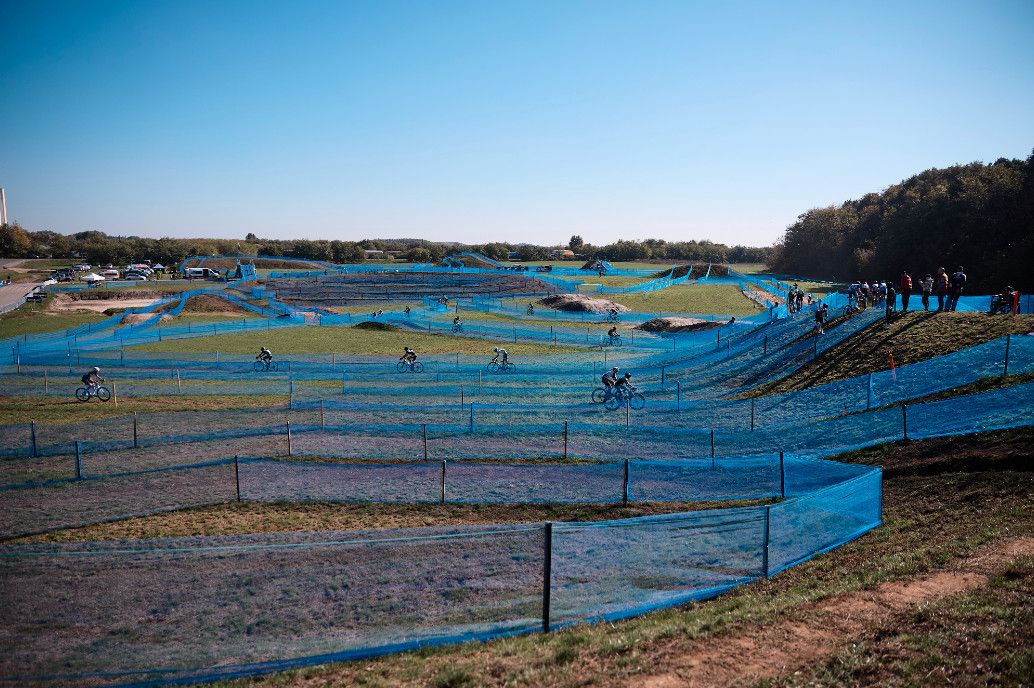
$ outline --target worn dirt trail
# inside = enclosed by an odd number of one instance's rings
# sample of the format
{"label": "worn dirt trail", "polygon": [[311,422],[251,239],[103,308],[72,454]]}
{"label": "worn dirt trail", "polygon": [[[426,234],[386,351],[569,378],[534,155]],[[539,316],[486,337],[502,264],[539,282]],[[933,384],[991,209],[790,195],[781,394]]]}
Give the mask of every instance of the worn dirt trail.
{"label": "worn dirt trail", "polygon": [[687,651],[667,657],[660,662],[666,666],[665,672],[630,680],[627,685],[636,688],[696,688],[743,685],[759,680],[781,676],[830,657],[837,649],[859,636],[867,629],[885,622],[894,615],[912,606],[927,604],[983,586],[991,576],[1017,557],[1034,555],[1034,538],[1026,537],[1007,540],[964,561],[952,569],[936,571],[909,581],[885,583],[872,590],[847,593],[830,598],[806,608],[808,621],[791,621],[754,628],[734,636],[710,639],[693,644]]}

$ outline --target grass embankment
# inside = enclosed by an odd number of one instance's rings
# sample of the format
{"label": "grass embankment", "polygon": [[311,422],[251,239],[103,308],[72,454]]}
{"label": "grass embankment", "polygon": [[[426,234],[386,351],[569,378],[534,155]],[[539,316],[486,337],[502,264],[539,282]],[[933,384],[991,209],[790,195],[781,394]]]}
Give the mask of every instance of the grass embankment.
{"label": "grass embankment", "polygon": [[48,312],[44,308],[43,304],[27,304],[15,310],[0,316],[0,339],[18,336],[63,330],[90,323],[98,322],[106,318],[104,314],[80,311]]}
{"label": "grass embankment", "polygon": [[[731,506],[729,502],[638,502],[630,504],[520,504],[516,505],[348,503],[243,502],[186,509],[174,512],[52,532],[19,539],[11,542],[54,542],[153,538],[208,535],[229,535],[309,531],[331,531],[459,525],[483,525],[509,523],[540,523],[548,521],[597,521],[710,509]],[[732,504],[737,506],[764,502],[758,501]]]}
{"label": "grass embankment", "polygon": [[615,294],[599,294],[601,298],[608,299],[640,312],[663,312],[685,314],[728,314],[740,316],[754,315],[762,308],[745,297],[736,285],[728,284],[704,284],[682,284],[647,293]]}
{"label": "grass embankment", "polygon": [[908,365],[977,345],[1010,334],[1023,334],[1034,331],[1034,315],[1007,316],[965,312],[937,313],[921,311],[895,315],[889,325],[880,320],[824,353],[789,376],[753,391],[749,396],[757,396],[794,391],[837,380],[890,369],[891,355],[895,366]]}
{"label": "grass embankment", "polygon": [[[31,420],[51,424],[76,423],[128,415],[134,412],[144,413],[166,411],[196,411],[267,407],[283,408],[288,404],[287,394],[249,395],[197,395],[187,396],[175,395],[147,397],[120,397],[117,403],[92,400],[88,402],[80,402],[74,398],[75,385],[69,385],[67,399],[0,396],[0,425],[20,423],[27,423]],[[117,384],[118,372],[105,372],[108,387],[113,379]]]}
{"label": "grass embankment", "polygon": [[[219,352],[233,354],[254,353],[259,346],[264,346],[279,354],[301,354],[332,353],[368,355],[400,354],[407,345],[421,354],[457,353],[490,355],[496,343],[487,340],[400,330],[368,330],[351,326],[334,326],[316,327],[310,326],[257,331],[165,341],[133,347],[134,350],[173,353],[192,353]],[[580,349],[561,346],[551,347],[546,344],[534,344],[508,341],[502,343],[511,355],[576,352]]]}
{"label": "grass embankment", "polygon": [[[1017,685],[1017,677],[1030,676],[1031,654],[1032,574],[1029,560],[1019,562],[970,594],[893,615],[888,623],[861,629],[849,638],[838,638],[823,624],[822,601],[836,595],[872,589],[886,581],[907,581],[938,569],[948,569],[983,547],[1020,535],[1034,536],[1034,514],[1029,507],[1034,495],[1034,431],[1028,429],[887,445],[843,455],[838,459],[885,466],[883,526],[862,538],[767,580],[744,586],[714,600],[649,614],[626,622],[572,627],[559,632],[428,650],[351,663],[326,665],[258,679],[226,682],[222,686],[344,685],[367,686],[605,686],[649,685],[642,678],[685,666],[694,656],[694,645],[702,642],[731,643],[756,660],[742,636],[789,622],[821,647],[845,648],[810,663],[794,655],[774,673],[778,685],[929,685],[931,676],[953,675],[973,678],[957,685]],[[946,636],[937,634],[942,626],[953,629]]]}

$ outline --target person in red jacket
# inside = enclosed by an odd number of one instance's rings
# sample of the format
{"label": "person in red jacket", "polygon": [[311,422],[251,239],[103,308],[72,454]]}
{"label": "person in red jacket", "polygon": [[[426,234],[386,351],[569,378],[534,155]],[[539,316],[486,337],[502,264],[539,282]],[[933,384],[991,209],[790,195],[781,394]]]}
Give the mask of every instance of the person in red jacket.
{"label": "person in red jacket", "polygon": [[899,283],[899,289],[901,294],[902,304],[902,312],[907,312],[908,308],[909,300],[912,289],[912,280],[907,271],[903,271]]}

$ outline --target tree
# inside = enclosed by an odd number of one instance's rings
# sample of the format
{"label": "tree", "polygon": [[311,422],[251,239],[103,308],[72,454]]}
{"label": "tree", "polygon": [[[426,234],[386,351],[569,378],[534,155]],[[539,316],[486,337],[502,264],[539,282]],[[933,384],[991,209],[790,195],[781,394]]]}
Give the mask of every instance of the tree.
{"label": "tree", "polygon": [[404,255],[404,257],[407,261],[417,263],[426,263],[431,261],[432,257],[431,253],[428,249],[420,247],[415,247],[408,250]]}
{"label": "tree", "polygon": [[568,248],[571,250],[576,252],[580,250],[584,244],[583,238],[579,235],[572,235],[569,241]]}
{"label": "tree", "polygon": [[32,246],[32,242],[27,232],[20,225],[16,224],[7,224],[0,226],[0,256],[14,258],[26,257]]}
{"label": "tree", "polygon": [[246,234],[245,240],[246,242],[250,242],[254,243],[259,241],[258,237],[253,233],[250,232]]}

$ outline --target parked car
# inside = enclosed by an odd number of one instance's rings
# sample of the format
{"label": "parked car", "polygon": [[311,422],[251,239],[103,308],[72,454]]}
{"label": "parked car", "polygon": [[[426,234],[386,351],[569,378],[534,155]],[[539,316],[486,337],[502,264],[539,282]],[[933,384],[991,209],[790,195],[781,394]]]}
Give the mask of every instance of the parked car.
{"label": "parked car", "polygon": [[136,272],[127,272],[122,275],[122,280],[127,281],[147,281],[147,276],[143,274]]}
{"label": "parked car", "polygon": [[120,277],[118,270],[110,269],[104,270],[100,275],[106,280],[116,280]]}

